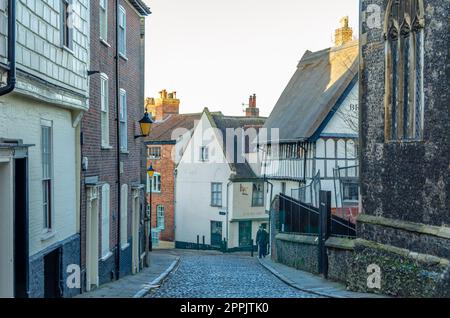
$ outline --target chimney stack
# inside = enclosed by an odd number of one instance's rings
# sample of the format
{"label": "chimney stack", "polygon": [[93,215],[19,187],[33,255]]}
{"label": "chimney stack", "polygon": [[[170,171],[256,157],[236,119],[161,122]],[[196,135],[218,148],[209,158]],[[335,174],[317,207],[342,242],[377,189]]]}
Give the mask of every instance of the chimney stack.
{"label": "chimney stack", "polygon": [[341,18],[340,23],[341,27],[335,31],[335,44],[336,46],[340,46],[345,44],[353,40],[353,32],[352,28],[349,27],[349,18],[348,16]]}
{"label": "chimney stack", "polygon": [[249,106],[250,107],[246,108],[246,117],[259,117],[259,108],[255,107],[257,106],[256,99],[256,94],[254,94],[249,97]]}
{"label": "chimney stack", "polygon": [[160,98],[146,98],[146,109],[151,112],[152,116],[155,120],[160,121],[166,118],[170,115],[179,114],[179,109],[180,101],[177,97],[176,91],[169,93],[165,89],[159,92]]}

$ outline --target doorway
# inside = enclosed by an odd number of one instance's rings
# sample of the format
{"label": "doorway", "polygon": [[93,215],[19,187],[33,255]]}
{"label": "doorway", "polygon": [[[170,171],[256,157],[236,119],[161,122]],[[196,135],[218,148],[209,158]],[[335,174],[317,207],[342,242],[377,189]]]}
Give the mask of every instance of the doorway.
{"label": "doorway", "polygon": [[44,256],[44,298],[61,298],[62,296],[61,287],[60,282],[61,284],[61,247]]}
{"label": "doorway", "polygon": [[132,264],[133,274],[139,273],[140,266],[139,243],[139,235],[140,213],[140,203],[139,196],[134,196],[133,200],[132,209]]}
{"label": "doorway", "polygon": [[99,253],[99,212],[98,187],[91,187],[88,191],[86,235],[86,290],[89,291],[99,285],[98,263]]}
{"label": "doorway", "polygon": [[222,243],[222,222],[215,221],[211,221],[211,246],[218,247],[220,247]]}
{"label": "doorway", "polygon": [[16,159],[14,166],[14,275],[15,297],[18,298],[28,298],[28,258],[29,254],[28,219],[28,205],[27,178],[27,161],[26,157],[21,159]]}
{"label": "doorway", "polygon": [[252,237],[252,222],[250,221],[242,221],[240,222],[239,223],[239,247],[249,247],[253,244],[251,243]]}

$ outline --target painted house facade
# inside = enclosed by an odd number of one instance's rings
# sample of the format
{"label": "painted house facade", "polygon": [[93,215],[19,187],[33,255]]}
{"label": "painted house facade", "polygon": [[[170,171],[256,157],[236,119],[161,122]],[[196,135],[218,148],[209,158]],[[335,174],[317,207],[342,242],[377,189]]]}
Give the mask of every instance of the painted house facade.
{"label": "painted house facade", "polygon": [[268,216],[265,212],[264,202],[265,192],[263,180],[256,175],[252,168],[250,160],[252,153],[256,153],[256,146],[252,147],[252,142],[257,136],[257,131],[264,124],[265,118],[252,116],[246,117],[237,117],[225,116],[220,113],[212,113],[205,109],[184,151],[176,170],[175,233],[176,248],[197,248],[197,242],[208,248],[222,248],[225,239],[229,250],[248,249],[256,237],[256,231],[260,224],[268,224]]}
{"label": "painted house facade", "polygon": [[[79,293],[79,289],[68,286],[66,280],[70,271],[80,264],[79,186],[80,182],[80,118],[89,109],[88,71],[90,62],[89,41],[90,9],[88,1],[80,0],[64,1],[20,1],[15,1],[16,15],[16,50],[17,82],[13,91],[0,97],[0,297],[69,297]],[[12,1],[0,0],[0,58],[1,88],[6,82],[8,59],[7,40],[8,36],[7,27],[9,19],[8,6]]]}
{"label": "painted house facade", "polygon": [[[352,39],[347,19],[343,19],[341,29],[337,29],[336,46],[316,52],[307,51],[299,63],[296,71],[282,94],[265,124],[259,138],[262,161],[261,176],[268,180],[273,188],[271,201],[276,194],[281,193],[299,200],[318,206],[318,190],[332,191],[332,207],[335,213],[356,217],[359,203],[357,146],[358,140],[358,42]],[[340,33],[346,34],[347,38],[337,37]]]}
{"label": "painted house facade", "polygon": [[141,222],[144,216],[145,196],[145,184],[142,180],[141,172],[146,168],[141,162],[141,154],[142,140],[134,137],[140,134],[138,122],[143,116],[144,90],[144,41],[145,17],[151,13],[148,7],[141,1],[129,1],[123,0],[118,2],[101,0],[90,2],[90,38],[91,63],[89,69],[93,72],[90,78],[90,108],[83,118],[81,124],[81,167],[81,244],[82,290],[88,291],[103,284],[140,271],[143,266],[143,254],[145,250],[145,242]]}

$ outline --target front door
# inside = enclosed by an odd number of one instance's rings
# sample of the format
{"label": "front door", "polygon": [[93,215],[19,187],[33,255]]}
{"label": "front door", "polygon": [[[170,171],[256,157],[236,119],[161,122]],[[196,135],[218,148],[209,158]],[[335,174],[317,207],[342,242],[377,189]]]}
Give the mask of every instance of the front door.
{"label": "front door", "polygon": [[88,189],[88,193],[86,234],[86,290],[89,291],[94,287],[98,287],[99,283],[99,264],[98,266],[99,258],[99,212],[98,187],[93,187]]}
{"label": "front door", "polygon": [[252,222],[250,221],[243,221],[239,222],[239,246],[242,247],[249,247],[253,244],[251,243],[252,235]]}
{"label": "front door", "polygon": [[140,214],[140,203],[139,196],[135,196],[133,200],[132,211],[132,266],[133,274],[138,273],[140,269],[140,265],[139,242],[139,236]]}
{"label": "front door", "polygon": [[211,222],[211,246],[218,247],[220,247],[222,243],[222,222],[212,221]]}

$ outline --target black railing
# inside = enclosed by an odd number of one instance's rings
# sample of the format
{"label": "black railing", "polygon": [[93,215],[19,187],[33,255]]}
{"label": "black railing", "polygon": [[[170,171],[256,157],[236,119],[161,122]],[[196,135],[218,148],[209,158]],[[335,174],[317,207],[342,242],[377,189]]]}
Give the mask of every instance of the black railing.
{"label": "black railing", "polygon": [[[320,212],[318,208],[310,204],[305,203],[282,194],[279,194],[279,231],[282,233],[289,233],[307,235],[318,235],[320,226]],[[346,237],[356,237],[356,229],[354,224],[349,221],[328,213],[328,215],[330,226],[330,235]]]}

